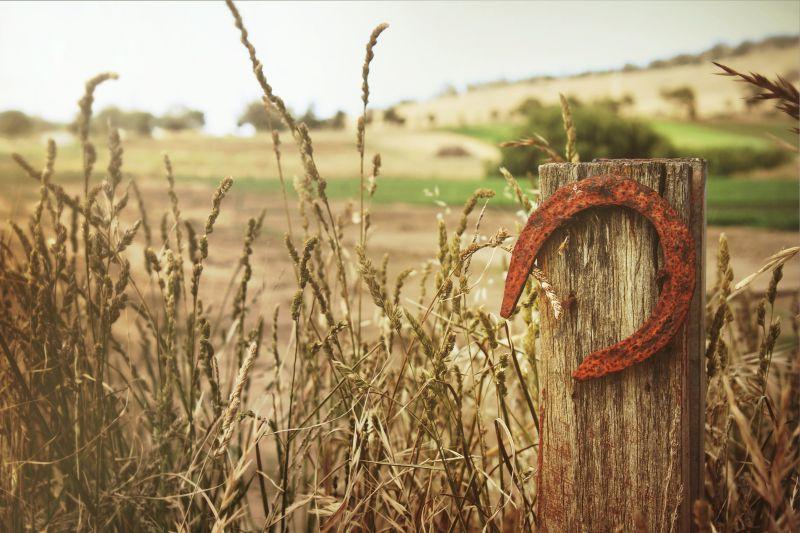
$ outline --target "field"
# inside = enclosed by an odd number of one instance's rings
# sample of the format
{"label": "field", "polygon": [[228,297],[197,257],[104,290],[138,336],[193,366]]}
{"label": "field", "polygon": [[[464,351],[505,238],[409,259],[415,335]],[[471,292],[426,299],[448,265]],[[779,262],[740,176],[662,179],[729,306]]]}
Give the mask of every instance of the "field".
{"label": "field", "polygon": [[[514,136],[515,127],[511,123],[455,128],[451,131],[418,131],[383,129],[369,132],[369,144],[382,154],[383,166],[372,202],[376,205],[372,219],[386,237],[378,244],[382,253],[404,258],[392,264],[391,271],[421,268],[424,257],[436,247],[435,230],[437,213],[454,218],[460,206],[477,188],[488,188],[496,194],[487,205],[486,219],[491,227],[512,227],[519,219],[517,201],[505,181],[499,176],[485,177],[486,165],[500,156],[495,145]],[[204,216],[205,198],[209,197],[223,175],[235,177],[230,200],[236,207],[220,219],[218,232],[228,237],[218,243],[222,257],[236,256],[238,247],[236,228],[242,227],[263,208],[267,211],[262,250],[280,248],[284,229],[273,229],[282,225],[281,187],[269,136],[215,138],[188,134],[165,139],[146,139],[135,137],[125,140],[125,172],[136,179],[147,203],[156,213],[168,211],[162,155],[168,153],[172,161],[178,190],[191,210],[184,206],[184,215],[199,224]],[[709,177],[707,188],[709,236],[708,264],[710,280],[714,277],[717,238],[723,230],[729,235],[735,273],[755,270],[765,258],[780,249],[793,245],[800,222],[800,185],[793,177]],[[704,124],[657,120],[652,122],[670,139],[701,150],[705,146],[753,146],[771,142],[764,134],[786,135],[785,123],[751,124],[730,121]],[[327,195],[341,208],[358,197],[359,184],[354,131],[321,131],[312,132],[319,169],[328,177]],[[0,217],[18,219],[33,211],[40,189],[11,161],[11,152],[21,153],[32,161],[40,161],[44,143],[38,138],[0,140],[0,179],[5,193],[0,197]],[[58,147],[58,182],[73,190],[80,182],[81,162],[76,143]],[[292,203],[299,199],[290,181],[304,172],[297,149],[285,132],[281,158],[287,179],[287,195]],[[473,154],[465,157],[437,157],[436,152],[443,146],[463,146]],[[800,271],[796,263],[788,264],[784,284],[790,288],[800,288]],[[255,257],[274,265],[277,259],[282,273],[290,266],[285,256],[269,257],[256,250]],[[522,188],[533,196],[538,184],[521,179]],[[228,273],[220,268],[219,290],[225,290]],[[489,302],[499,298],[499,282],[490,289]],[[97,166],[104,167],[108,162],[106,154],[100,153]],[[291,298],[290,292],[277,294],[279,301]],[[756,286],[763,289],[766,279],[759,279]],[[216,270],[210,267],[207,277],[214,278]]]}
{"label": "field", "polygon": [[[800,227],[800,183],[797,176],[797,162],[793,162],[770,171],[756,170],[735,177],[714,175],[708,177],[707,195],[709,224],[722,226],[739,225],[792,231]],[[761,149],[775,147],[775,138],[791,143],[792,139],[785,122],[771,121],[750,122],[739,120],[718,120],[695,122],[659,119],[646,119],[655,130],[689,155],[703,157],[703,149],[718,148],[732,149],[741,148]],[[449,131],[473,137],[495,145],[516,135],[519,127],[509,123],[501,123],[457,127]],[[446,183],[439,188],[441,194],[450,198],[458,188],[454,183]],[[414,195],[419,201],[421,195]]]}
{"label": "field", "polygon": [[[605,510],[580,526],[640,531],[687,529],[692,522],[702,531],[793,530],[800,526],[797,510],[800,368],[799,190],[795,167],[763,174],[709,177],[705,299],[657,268],[680,244],[659,253],[654,233],[641,230],[641,218],[605,210],[586,213],[591,240],[569,228],[540,255],[512,315],[497,316],[514,243],[540,193],[535,177],[493,176],[500,154],[497,144],[515,133],[509,122],[399,128],[366,123],[370,65],[385,24],[369,34],[362,74],[364,114],[355,131],[310,131],[290,114],[270,85],[237,7],[226,3],[264,98],[288,127],[277,146],[270,136],[212,137],[194,133],[148,138],[92,129],[94,93],[116,77],[105,73],[88,81],[72,134],[0,140],[0,257],[0,522],[9,530],[209,531],[533,531],[563,511],[545,500],[544,464],[591,465],[581,454],[622,457],[620,465],[649,446],[651,463],[669,474],[644,488],[652,497],[630,502],[626,490],[653,473],[637,464],[627,472],[585,468],[593,475],[626,480],[613,506],[609,494],[588,494],[588,502]],[[580,385],[566,371],[556,387],[544,388],[556,357],[579,357],[553,351],[552,332],[563,331],[588,345],[636,330],[633,306],[664,312],[692,299],[694,322],[681,326],[668,315],[659,332],[673,323],[681,332],[644,356],[623,346],[602,368],[615,374]],[[634,430],[616,450],[603,448],[609,436],[627,424],[622,417],[585,436],[597,449],[548,448],[568,416],[588,413],[595,393],[629,415],[644,398],[656,402],[673,377],[657,373],[663,362],[678,373],[696,375],[707,406],[669,404],[658,421],[633,419]],[[787,138],[779,124],[709,119],[697,124],[651,116],[657,130],[686,149],[769,146],[765,132]],[[681,500],[688,466],[680,436],[699,441],[698,498]],[[645,110],[662,73],[638,72],[641,109]],[[564,103],[565,158],[575,161],[575,127]],[[593,302],[593,287],[613,282],[621,296]],[[567,383],[569,409],[542,408]],[[698,359],[665,359],[696,341]],[[549,486],[550,494],[587,488],[566,480]],[[672,289],[688,291],[684,300],[655,303]],[[585,81],[565,80],[566,89],[594,94]],[[693,409],[697,428],[678,427],[684,411]],[[491,113],[492,99],[471,109]],[[558,269],[561,258],[574,260],[576,266]],[[686,254],[678,268],[691,274]]]}
{"label": "field", "polygon": [[[376,206],[372,218],[385,237],[376,244],[380,253],[403,258],[392,263],[389,271],[398,273],[407,268],[420,269],[427,254],[437,246],[434,230],[437,216],[444,215],[453,222],[461,204],[478,188],[490,189],[496,194],[487,204],[486,220],[490,227],[511,227],[520,220],[516,198],[501,176],[485,177],[486,165],[498,158],[497,144],[513,137],[515,127],[511,123],[456,128],[451,131],[411,131],[380,129],[369,133],[369,144],[382,152],[383,166],[372,202]],[[235,257],[239,247],[237,230],[264,208],[267,216],[261,247],[254,252],[254,259],[267,262],[284,276],[291,265],[285,255],[263,253],[281,246],[283,232],[281,190],[269,136],[216,138],[187,134],[165,139],[131,138],[125,141],[125,174],[136,179],[148,206],[156,213],[169,211],[162,157],[166,152],[172,160],[178,192],[185,201],[183,215],[199,224],[204,216],[205,200],[212,194],[222,175],[235,177],[229,201],[236,207],[220,218],[217,233],[227,237],[215,243],[223,257]],[[800,220],[800,185],[792,177],[729,178],[710,175],[707,186],[709,237],[708,261],[709,280],[715,276],[716,241],[722,230],[729,235],[734,272],[750,272],[775,251],[794,245]],[[359,184],[354,131],[313,131],[316,156],[320,170],[328,176],[327,195],[341,209],[358,197]],[[729,121],[702,125],[676,121],[654,121],[655,126],[672,139],[702,150],[703,146],[752,146],[770,142],[763,133],[785,134],[784,123],[748,125]],[[21,153],[32,161],[40,161],[44,143],[39,138],[0,140],[0,179],[5,193],[0,197],[0,218],[19,219],[33,211],[40,189],[11,161],[11,152]],[[58,181],[71,191],[80,184],[82,163],[75,143],[59,148]],[[298,149],[287,138],[282,149],[283,169],[287,177],[287,196],[293,204],[299,199],[291,181],[303,171]],[[226,265],[210,261],[207,276],[209,284],[219,291],[230,290]],[[436,157],[442,146],[465,146],[473,155],[457,158]],[[796,263],[787,264],[785,287],[800,288],[800,269]],[[290,285],[282,282],[272,286],[278,301],[291,299]],[[496,301],[500,295],[499,281],[490,286],[486,301]],[[521,180],[522,188],[534,197],[537,184]],[[107,165],[107,154],[99,154],[98,167]],[[768,279],[758,279],[755,286],[762,290]]]}
{"label": "field", "polygon": [[[177,172],[187,178],[218,178],[228,175],[244,178],[277,179],[277,169],[269,135],[261,135],[250,137],[210,137],[192,133],[188,133],[160,139],[151,139],[132,136],[126,140],[126,171],[135,176],[146,179],[163,176],[161,153],[169,153]],[[497,157],[498,148],[466,136],[445,132],[422,132],[403,130],[386,130],[370,134],[371,146],[380,153],[392,176],[423,179],[480,179],[484,172],[483,162]],[[353,159],[356,148],[356,131],[314,131],[314,138],[320,169],[332,180],[358,177],[358,161]],[[0,138],[0,168],[5,173],[15,171],[9,159],[11,152],[17,152],[27,157],[40,159],[46,138],[12,140]],[[81,171],[80,146],[68,137],[69,144],[59,143],[60,171],[67,176],[79,176]],[[298,150],[288,133],[283,133],[283,161],[285,175],[290,178],[303,172]],[[470,154],[466,157],[446,158],[435,156],[439,150],[449,146],[460,146]],[[104,165],[106,154],[100,154],[99,164]]]}
{"label": "field", "polygon": [[[477,187],[487,187],[498,193],[492,206],[511,206],[514,201],[499,173],[493,178],[485,178],[488,168],[496,168],[499,155],[497,144],[514,137],[514,125],[499,124],[459,128],[449,131],[423,131],[380,129],[370,135],[370,141],[383,160],[383,169],[375,201],[384,204],[434,205],[437,201],[452,205],[459,203]],[[162,179],[161,154],[168,153],[172,159],[177,179],[214,186],[221,176],[235,176],[238,188],[271,194],[280,188],[270,139],[266,136],[218,138],[188,134],[164,139],[146,139],[134,137],[126,140],[126,171],[141,182]],[[737,225],[795,231],[800,225],[800,187],[793,172],[795,164],[790,165],[766,176],[708,177],[708,220],[710,225]],[[787,138],[786,124],[780,122],[756,125],[730,121],[698,124],[674,121],[654,120],[654,126],[679,146],[696,149],[699,156],[706,147],[770,146],[772,142],[765,133]],[[319,169],[330,179],[329,192],[333,199],[353,198],[359,189],[358,166],[351,156],[355,151],[355,133],[348,131],[314,131]],[[36,188],[13,185],[23,182],[21,173],[13,164],[9,155],[14,151],[34,161],[41,156],[44,141],[30,138],[19,140],[0,139],[0,182],[6,183],[6,193],[0,202],[11,200],[15,206],[19,198],[33,199]],[[79,179],[81,164],[78,147],[74,143],[59,147],[59,179],[67,183]],[[289,181],[303,172],[298,150],[286,139],[283,151],[284,172]],[[457,157],[437,156],[440,149],[453,146],[464,148],[468,155]],[[102,153],[98,164],[106,164]]]}

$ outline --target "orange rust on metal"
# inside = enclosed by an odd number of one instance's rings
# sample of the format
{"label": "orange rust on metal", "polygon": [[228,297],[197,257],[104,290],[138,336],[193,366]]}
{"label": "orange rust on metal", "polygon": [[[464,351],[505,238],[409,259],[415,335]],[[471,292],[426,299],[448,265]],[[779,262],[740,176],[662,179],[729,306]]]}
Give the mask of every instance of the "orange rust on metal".
{"label": "orange rust on metal", "polygon": [[613,345],[589,354],[571,375],[578,381],[601,377],[624,369],[653,355],[666,346],[680,328],[685,318],[694,291],[696,262],[693,239],[689,230],[677,213],[656,191],[634,180],[605,175],[588,178],[560,188],[532,213],[514,248],[506,281],[504,295],[500,315],[506,318],[510,317],[520,297],[539,250],[553,232],[579,212],[598,206],[623,206],[635,210],[650,220],[657,232],[663,250],[665,279],[656,305],[651,315],[633,335]]}

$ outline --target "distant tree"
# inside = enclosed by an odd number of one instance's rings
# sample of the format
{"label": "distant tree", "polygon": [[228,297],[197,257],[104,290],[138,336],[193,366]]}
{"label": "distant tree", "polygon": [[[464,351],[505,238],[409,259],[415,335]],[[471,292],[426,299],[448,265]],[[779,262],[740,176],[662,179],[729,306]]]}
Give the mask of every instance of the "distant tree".
{"label": "distant tree", "polygon": [[696,120],[697,116],[696,97],[695,92],[690,86],[682,86],[672,89],[666,90],[662,90],[661,95],[664,99],[672,102],[684,108],[687,114],[687,117],[692,121]]}
{"label": "distant tree", "polygon": [[428,126],[432,128],[436,126],[436,115],[433,113],[429,113],[428,112],[427,117]]}
{"label": "distant tree", "polygon": [[316,115],[313,104],[308,106],[308,108],[304,114],[298,119],[299,122],[303,122],[311,129],[329,129],[340,130],[345,128],[347,115],[344,111],[339,110],[332,116],[328,118],[321,118]]}
{"label": "distant tree", "polygon": [[317,117],[315,110],[313,102],[308,107],[304,114],[300,117],[299,117],[298,121],[306,124],[309,129],[317,129],[322,126],[324,121]]}
{"label": "distant tree", "polygon": [[132,111],[127,114],[126,119],[126,129],[143,136],[150,136],[156,121],[155,117],[151,113],[142,111]]}
{"label": "distant tree", "polygon": [[634,105],[635,104],[635,100],[634,96],[629,93],[625,93],[619,101],[621,106],[625,107],[629,107]]}
{"label": "distant tree", "polygon": [[138,134],[144,136],[150,136],[156,121],[155,117],[150,113],[136,110],[130,111],[125,111],[115,106],[109,106],[98,112],[93,121],[93,128],[95,132],[106,132],[108,125],[120,129]]}
{"label": "distant tree", "polygon": [[[270,131],[274,129],[281,131],[287,129],[280,114],[271,105],[268,111],[262,102],[254,101],[248,105],[237,121],[238,127],[248,123],[258,131]],[[317,115],[313,104],[311,104],[302,115],[296,118],[298,123],[305,123],[309,129],[329,129],[340,130],[346,127],[347,114],[341,110],[336,111],[333,115],[327,118],[322,118]],[[368,123],[372,115],[368,112]]]}
{"label": "distant tree", "polygon": [[714,60],[726,57],[731,54],[731,47],[723,43],[720,43],[715,45],[700,56],[704,59],[709,59]]}
{"label": "distant tree", "polygon": [[400,126],[405,125],[406,119],[400,115],[395,107],[390,107],[384,111],[383,116],[384,122]]}
{"label": "distant tree", "polygon": [[258,131],[285,130],[286,126],[277,110],[270,106],[269,110],[265,109],[263,101],[254,101],[249,103],[238,119],[237,126],[242,126],[246,124],[250,124]]}
{"label": "distant tree", "polygon": [[676,66],[696,64],[700,62],[700,58],[696,55],[688,54],[679,54],[671,59],[669,62],[671,66]]}
{"label": "distant tree", "polygon": [[205,117],[203,112],[195,109],[181,107],[169,111],[158,119],[157,125],[162,128],[171,131],[197,130],[202,128],[205,124]]}
{"label": "distant tree", "polygon": [[17,137],[27,135],[33,132],[35,128],[35,120],[24,113],[16,110],[10,110],[8,111],[0,112],[0,135],[7,137]]}
{"label": "distant tree", "polygon": [[338,110],[331,118],[326,121],[329,128],[336,130],[340,130],[345,128],[347,116],[343,110]]}
{"label": "distant tree", "polygon": [[738,56],[744,55],[754,50],[757,46],[757,44],[749,40],[745,40],[733,49],[731,55],[735,57]]}
{"label": "distant tree", "polygon": [[758,108],[763,104],[764,100],[756,98],[761,93],[761,89],[757,86],[748,84],[749,85],[745,85],[743,91],[745,96],[744,97],[745,106],[748,112],[751,112]]}
{"label": "distant tree", "polygon": [[512,115],[518,115],[527,116],[543,107],[542,102],[538,99],[533,97],[529,97],[522,102],[517,108],[512,111]]}
{"label": "distant tree", "polygon": [[103,132],[109,124],[115,128],[122,128],[121,119],[123,112],[121,109],[116,106],[108,106],[95,113],[94,118],[94,124],[93,125],[95,130],[102,129]]}
{"label": "distant tree", "polygon": [[600,106],[605,107],[616,113],[618,113],[634,104],[635,100],[631,94],[627,93],[620,98],[614,98],[609,96],[601,98],[595,101],[594,104]]}

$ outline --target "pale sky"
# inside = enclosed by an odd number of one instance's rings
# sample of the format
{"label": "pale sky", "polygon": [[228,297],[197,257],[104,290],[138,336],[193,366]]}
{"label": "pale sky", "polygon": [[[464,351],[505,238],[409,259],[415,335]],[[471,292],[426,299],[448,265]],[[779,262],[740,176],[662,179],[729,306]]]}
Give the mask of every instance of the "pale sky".
{"label": "pale sky", "polygon": [[[470,82],[523,78],[538,74],[561,74],[639,64],[685,52],[698,52],[720,42],[733,44],[774,34],[800,34],[800,1],[704,2],[591,2],[368,2],[242,3],[238,4],[271,84],[293,109],[301,112],[312,102],[323,117],[340,108],[353,114],[360,106],[360,78],[366,40],[375,24],[387,21],[391,26],[380,38],[371,74],[372,102],[380,108],[404,99],[428,99],[449,83],[461,88]],[[0,3],[0,110],[14,108],[63,122],[72,118],[86,78],[109,69],[120,74],[120,80],[106,83],[97,93],[96,110],[110,104],[160,113],[175,105],[184,104],[205,111],[208,132],[223,133],[234,131],[236,118],[246,103],[261,96],[226,6],[221,2],[58,2]]]}

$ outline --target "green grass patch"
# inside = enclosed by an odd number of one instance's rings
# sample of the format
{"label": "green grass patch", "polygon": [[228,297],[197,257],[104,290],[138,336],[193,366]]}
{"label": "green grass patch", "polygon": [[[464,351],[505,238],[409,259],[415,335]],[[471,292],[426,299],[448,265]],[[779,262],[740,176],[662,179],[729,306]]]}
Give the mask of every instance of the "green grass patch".
{"label": "green grass patch", "polygon": [[786,121],[764,121],[757,123],[749,123],[737,121],[714,120],[699,122],[693,122],[655,119],[649,121],[654,130],[668,139],[678,149],[738,148],[748,148],[758,150],[773,150],[776,146],[770,135],[794,144],[796,140],[792,136]]}
{"label": "green grass patch", "polygon": [[[377,191],[372,201],[379,204],[404,203],[419,205],[441,205],[456,206],[464,203],[475,190],[483,188],[492,189],[496,194],[489,205],[510,206],[516,202],[505,193],[506,185],[504,179],[468,180],[422,180],[415,178],[391,177],[379,177]],[[276,179],[240,178],[234,181],[234,190],[271,194],[280,192],[280,184]],[[359,179],[328,180],[326,190],[329,198],[337,200],[358,198],[359,186]],[[294,190],[287,185],[288,194],[292,197],[296,197]],[[207,180],[209,184],[216,186],[217,181]],[[196,178],[184,178],[193,182]]]}
{"label": "green grass patch", "polygon": [[777,118],[759,120],[758,122],[746,122],[730,120],[714,119],[706,121],[705,123],[719,130],[733,133],[765,138],[771,143],[770,135],[777,137],[791,144],[796,144],[797,140],[797,136],[791,130],[792,124],[790,120],[779,117]]}
{"label": "green grass patch", "polygon": [[652,120],[650,124],[656,132],[667,138],[678,149],[730,148],[743,148],[764,149],[772,147],[773,143],[764,135],[741,129],[737,131],[720,127],[718,125],[662,120]]}
{"label": "green grass patch", "polygon": [[507,123],[493,123],[489,124],[484,124],[451,128],[445,130],[451,132],[469,136],[496,145],[502,142],[516,139],[518,136],[519,126]]}
{"label": "green grass patch", "polygon": [[[800,187],[796,180],[786,179],[756,180],[711,178],[708,182],[707,193],[708,225],[737,225],[796,231],[800,225]],[[477,188],[490,188],[497,194],[490,202],[490,206],[513,208],[518,204],[507,188],[504,179],[494,178],[480,181],[468,180],[421,180],[413,178],[381,177],[376,195],[372,201],[377,204],[402,203],[418,205],[459,207]],[[278,193],[281,185],[274,179],[242,178],[235,181],[234,189],[271,194]],[[359,180],[329,180],[327,188],[328,197],[334,199],[358,198]],[[533,188],[529,182],[521,182],[526,192]],[[293,189],[289,195],[295,196]]]}
{"label": "green grass patch", "polygon": [[797,180],[789,179],[759,180],[737,179],[709,179],[707,187],[708,225],[738,225],[797,231],[800,226],[800,185]]}

